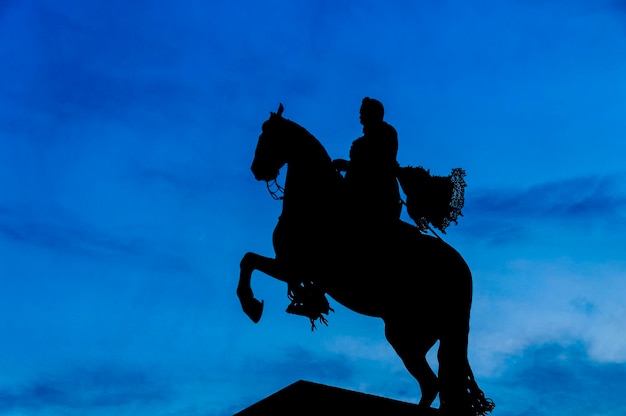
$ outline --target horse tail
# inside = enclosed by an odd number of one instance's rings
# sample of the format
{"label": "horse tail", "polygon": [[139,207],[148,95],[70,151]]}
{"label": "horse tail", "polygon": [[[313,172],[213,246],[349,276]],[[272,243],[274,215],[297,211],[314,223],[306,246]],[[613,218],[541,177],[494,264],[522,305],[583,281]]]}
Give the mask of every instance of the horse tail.
{"label": "horse tail", "polygon": [[472,411],[472,415],[480,416],[484,416],[491,412],[495,408],[495,404],[492,399],[486,398],[483,392],[479,387],[475,379],[468,361],[467,366],[467,391],[469,406]]}
{"label": "horse tail", "polygon": [[443,334],[440,343],[438,355],[439,367],[440,399],[442,414],[447,415],[472,416],[485,416],[495,408],[493,400],[486,398],[476,381],[467,356],[469,325],[463,325],[465,330],[455,331],[451,333]]}

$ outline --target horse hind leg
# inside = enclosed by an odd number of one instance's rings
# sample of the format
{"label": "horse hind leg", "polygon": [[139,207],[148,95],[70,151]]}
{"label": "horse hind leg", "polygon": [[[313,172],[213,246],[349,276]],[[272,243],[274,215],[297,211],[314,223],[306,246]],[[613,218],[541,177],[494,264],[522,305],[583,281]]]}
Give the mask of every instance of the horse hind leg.
{"label": "horse hind leg", "polygon": [[385,334],[386,338],[398,355],[409,372],[417,381],[420,387],[421,393],[421,397],[418,406],[430,407],[435,399],[439,391],[438,379],[427,361],[426,356],[429,350],[433,347],[438,338],[430,331],[425,331],[415,334],[415,325],[402,324],[385,320]]}
{"label": "horse hind leg", "polygon": [[437,356],[439,364],[440,397],[441,409],[444,410],[464,411],[468,406],[465,387],[468,367],[467,354],[467,338],[466,331],[459,330],[457,334],[450,331],[442,335]]}
{"label": "horse hind leg", "polygon": [[477,384],[468,360],[468,340],[469,326],[464,326],[456,331],[452,331],[441,336],[438,354],[441,410],[446,414],[453,414],[477,416],[484,416],[491,412],[495,406],[491,399],[485,398],[484,394]]}

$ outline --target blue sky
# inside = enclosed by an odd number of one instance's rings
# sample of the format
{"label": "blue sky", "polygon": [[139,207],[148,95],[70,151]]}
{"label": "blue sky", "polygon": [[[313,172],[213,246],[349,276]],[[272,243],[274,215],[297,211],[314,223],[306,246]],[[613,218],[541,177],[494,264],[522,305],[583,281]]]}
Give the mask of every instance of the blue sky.
{"label": "blue sky", "polygon": [[465,216],[444,236],[468,261],[475,279],[469,357],[480,385],[496,403],[496,416],[623,415],[626,409],[622,383],[626,376],[626,307],[622,296],[626,291],[626,143],[626,5],[618,0],[360,2],[225,2],[3,1],[0,5],[0,262],[0,413],[8,415],[230,415],[301,378],[411,402],[419,398],[418,388],[384,339],[381,321],[357,315],[331,300],[329,325],[311,333],[307,319],[286,314],[286,287],[258,273],[253,278],[255,293],[267,303],[262,321],[255,326],[241,311],[235,293],[240,258],[247,250],[272,255],[271,234],[281,207],[251,175],[249,167],[262,122],[283,102],[286,116],[311,130],[334,158],[346,157],[351,141],[359,136],[358,109],[364,95],[383,101],[387,119],[399,132],[401,165],[421,165],[442,176],[457,166],[467,171]]}

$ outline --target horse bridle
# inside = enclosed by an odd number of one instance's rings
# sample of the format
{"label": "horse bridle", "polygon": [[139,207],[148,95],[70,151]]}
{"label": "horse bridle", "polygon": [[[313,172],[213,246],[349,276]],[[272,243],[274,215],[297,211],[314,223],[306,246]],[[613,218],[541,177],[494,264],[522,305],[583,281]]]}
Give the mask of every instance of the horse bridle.
{"label": "horse bridle", "polygon": [[[266,181],[266,185],[269,193],[273,200],[283,200],[284,198],[284,187],[283,187],[277,182],[276,178],[269,181]],[[276,189],[272,189],[274,186]]]}

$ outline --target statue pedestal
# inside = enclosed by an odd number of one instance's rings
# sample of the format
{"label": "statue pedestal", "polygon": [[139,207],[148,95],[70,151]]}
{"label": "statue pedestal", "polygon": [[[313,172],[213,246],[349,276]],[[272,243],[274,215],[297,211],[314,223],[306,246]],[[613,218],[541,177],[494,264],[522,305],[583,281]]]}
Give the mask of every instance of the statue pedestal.
{"label": "statue pedestal", "polygon": [[284,416],[314,415],[327,416],[353,415],[376,416],[380,415],[391,416],[434,416],[438,414],[437,409],[424,409],[414,404],[391,399],[306,381],[300,380],[235,414],[234,416]]}

